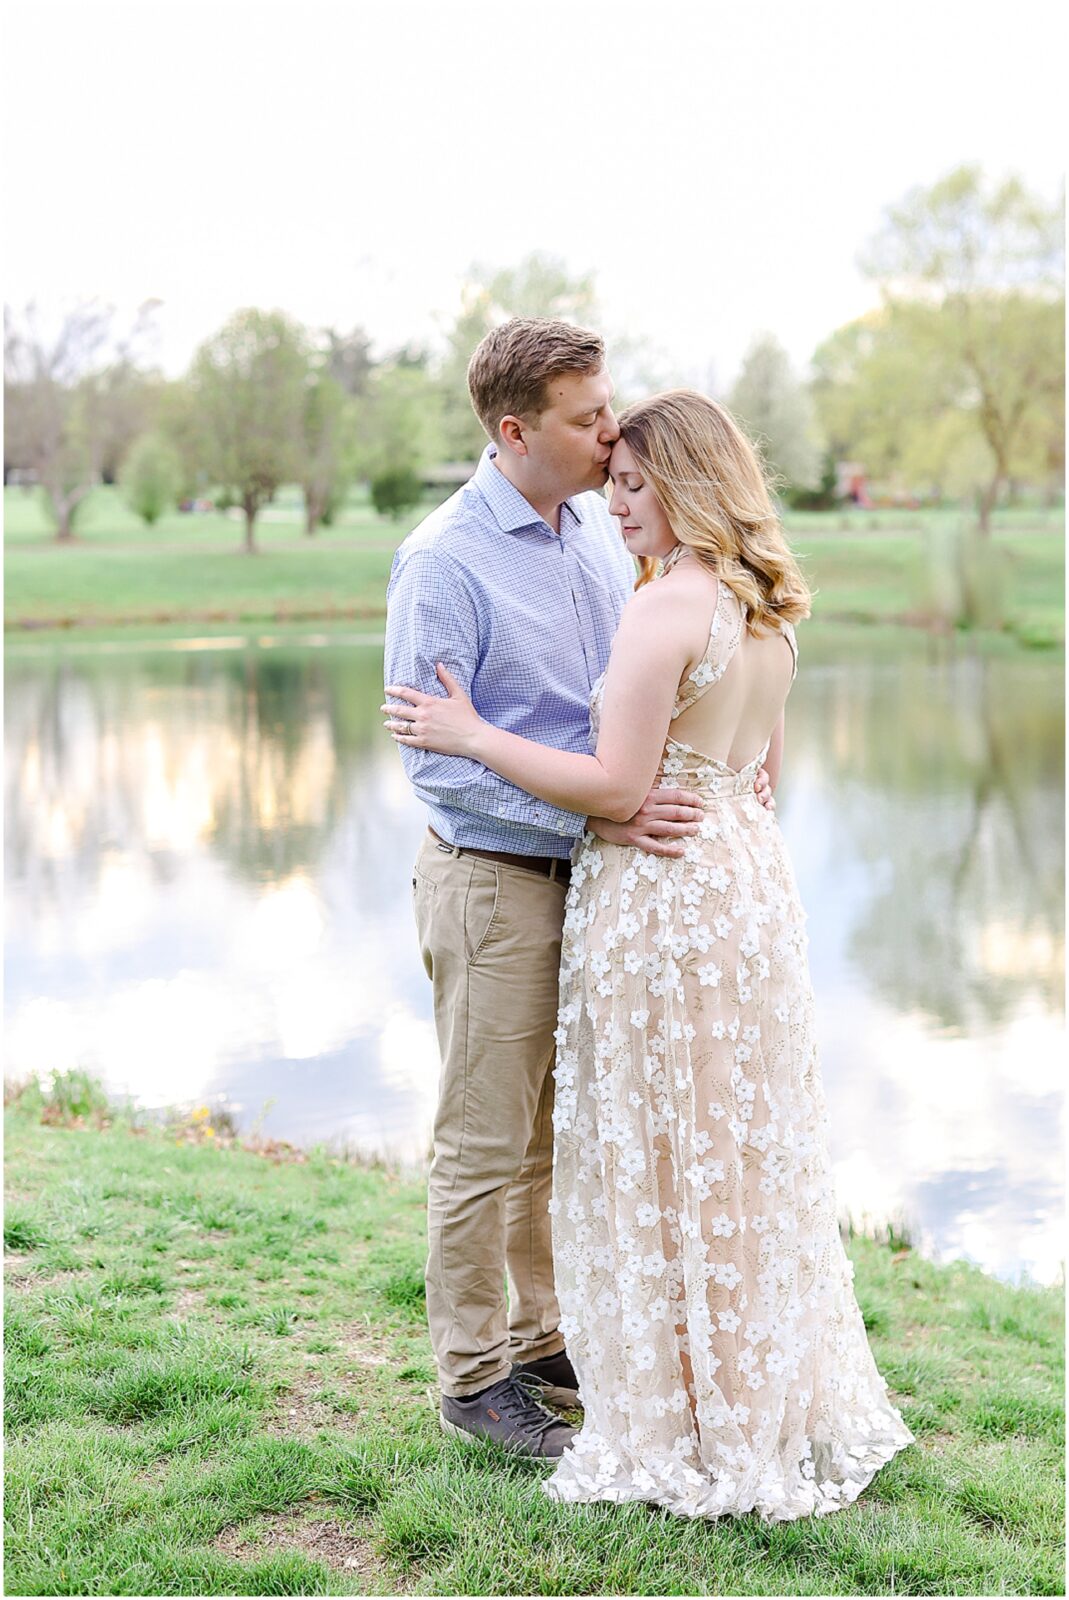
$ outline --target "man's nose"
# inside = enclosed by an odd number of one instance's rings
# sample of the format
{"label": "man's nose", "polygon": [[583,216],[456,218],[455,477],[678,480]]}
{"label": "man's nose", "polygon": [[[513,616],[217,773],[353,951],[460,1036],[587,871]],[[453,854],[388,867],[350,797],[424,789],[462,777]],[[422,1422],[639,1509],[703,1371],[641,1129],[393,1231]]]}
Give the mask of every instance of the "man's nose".
{"label": "man's nose", "polygon": [[605,443],[613,443],[620,438],[620,429],[614,414],[610,408],[607,412],[605,421],[600,432],[600,440]]}

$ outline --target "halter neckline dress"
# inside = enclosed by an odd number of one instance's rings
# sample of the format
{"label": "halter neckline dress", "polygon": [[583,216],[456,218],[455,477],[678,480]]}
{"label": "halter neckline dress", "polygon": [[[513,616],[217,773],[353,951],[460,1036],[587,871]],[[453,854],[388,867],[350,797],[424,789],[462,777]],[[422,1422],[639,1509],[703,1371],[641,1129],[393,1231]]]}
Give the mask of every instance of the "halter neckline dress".
{"label": "halter neckline dress", "polygon": [[[585,1423],[544,1488],[557,1501],[648,1501],[688,1517],[757,1514],[774,1521],[829,1513],[853,1501],[882,1465],[913,1440],[873,1363],[839,1232],[827,1140],[827,1116],[816,1051],[804,915],[777,817],[757,802],[752,787],[768,746],[740,770],[667,736],[660,783],[701,792],[706,815],[682,858],[660,857],[585,835],[578,848],[566,904],[555,1078],[554,1259],[563,1334],[580,1383]],[[721,680],[742,638],[746,610],[722,580],[703,658],[678,688],[673,721]],[[596,738],[603,683],[598,681],[590,705]],[[784,628],[796,661],[794,630]]]}

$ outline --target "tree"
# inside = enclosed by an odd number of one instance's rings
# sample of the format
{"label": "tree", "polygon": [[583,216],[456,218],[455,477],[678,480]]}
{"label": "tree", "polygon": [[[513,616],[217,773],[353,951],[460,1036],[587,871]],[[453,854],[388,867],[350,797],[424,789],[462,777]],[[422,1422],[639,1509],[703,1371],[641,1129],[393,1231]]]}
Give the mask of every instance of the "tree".
{"label": "tree", "polygon": [[149,432],[138,437],[128,451],[120,471],[120,481],[130,507],[150,526],[175,502],[181,485],[181,465],[173,448],[165,437],[157,432]]}
{"label": "tree", "polygon": [[814,375],[811,391],[819,425],[836,459],[851,458],[862,462],[868,475],[913,489],[921,482],[942,486],[948,463],[944,457],[951,442],[948,432],[939,430],[941,418],[957,417],[955,388],[943,374],[928,371],[917,349],[920,314],[933,315],[933,308],[886,306],[834,332],[817,350],[812,361]]}
{"label": "tree", "polygon": [[346,393],[339,382],[322,366],[310,372],[304,392],[300,480],[304,496],[306,515],[306,536],[312,536],[321,522],[329,521],[343,498],[350,474],[352,450],[351,443],[352,417]]}
{"label": "tree", "polygon": [[[869,475],[895,482],[912,492],[922,487],[936,495],[968,496],[989,477],[990,451],[970,405],[963,403],[960,371],[934,358],[940,339],[941,306],[926,303],[903,302],[891,304],[840,330],[819,348],[813,360],[815,402],[833,451],[862,460]],[[933,532],[925,542],[915,609],[940,625],[1001,626],[1006,581],[998,550],[981,531],[960,527]]]}
{"label": "tree", "polygon": [[656,345],[645,335],[629,331],[606,333],[605,337],[611,374],[615,385],[613,405],[617,415],[628,405],[651,394],[679,386],[682,381],[677,363],[663,348]]}
{"label": "tree", "polygon": [[326,366],[329,376],[339,384],[346,394],[353,396],[365,394],[374,364],[371,355],[371,340],[363,328],[357,327],[346,335],[333,328],[324,329]]}
{"label": "tree", "polygon": [[439,373],[442,413],[443,443],[446,458],[452,461],[476,461],[487,443],[486,435],[471,406],[467,384],[467,368],[474,350],[493,324],[491,302],[484,286],[469,282],[463,286],[460,310],[449,334],[447,351]]}
{"label": "tree", "polygon": [[201,346],[193,359],[189,380],[198,428],[201,458],[210,478],[233,496],[245,514],[245,552],[255,554],[255,521],[260,510],[284,482],[293,481],[300,474],[306,383],[309,366],[308,342],[303,329],[283,313],[247,309],[234,314],[219,332]]}
{"label": "tree", "polygon": [[[882,287],[886,303],[910,329],[914,361],[939,387],[953,390],[956,408],[971,420],[987,449],[988,464],[980,496],[980,529],[987,534],[993,508],[1023,453],[1035,452],[1037,436],[1050,436],[1052,411],[1056,431],[1058,398],[1064,392],[1064,205],[1050,206],[1028,192],[1016,177],[992,187],[976,166],[962,166],[928,189],[916,188],[889,211],[863,265]],[[1047,445],[1046,456],[1057,456],[1059,447]]]}
{"label": "tree", "polygon": [[512,268],[473,267],[462,290],[460,311],[449,334],[447,351],[439,376],[442,397],[443,442],[450,460],[476,460],[487,442],[485,434],[469,403],[466,377],[468,364],[476,347],[491,328],[513,317],[551,317],[578,323],[592,322],[596,315],[593,274],[572,276],[561,259],[534,251]]}
{"label": "tree", "polygon": [[356,458],[360,474],[370,480],[392,472],[407,470],[417,474],[440,456],[442,448],[440,392],[437,384],[422,367],[385,365],[375,369],[366,396],[358,403]]}
{"label": "tree", "polygon": [[73,540],[76,516],[87,495],[115,463],[135,432],[144,425],[149,381],[137,365],[139,341],[151,318],[154,303],[144,305],[132,330],[118,344],[113,335],[113,311],[93,303],[82,303],[64,314],[52,336],[43,330],[33,305],[20,315],[5,306],[5,463],[31,470],[43,489],[59,542]]}
{"label": "tree", "polygon": [[157,428],[170,447],[179,468],[176,500],[191,500],[206,492],[209,486],[202,458],[200,429],[194,395],[187,377],[163,383],[157,401]]}
{"label": "tree", "polygon": [[819,473],[819,453],[813,437],[812,405],[804,387],[793,373],[787,353],[771,334],[760,335],[749,349],[729,400],[729,407],[760,445],[766,464],[775,477],[790,487],[814,487]]}
{"label": "tree", "polygon": [[161,400],[166,384],[158,372],[147,370],[141,365],[138,351],[125,341],[118,348],[115,358],[99,376],[96,385],[95,401],[107,423],[103,431],[100,467],[102,481],[109,485],[118,481],[122,463],[135,440],[142,434],[154,430],[158,423]]}

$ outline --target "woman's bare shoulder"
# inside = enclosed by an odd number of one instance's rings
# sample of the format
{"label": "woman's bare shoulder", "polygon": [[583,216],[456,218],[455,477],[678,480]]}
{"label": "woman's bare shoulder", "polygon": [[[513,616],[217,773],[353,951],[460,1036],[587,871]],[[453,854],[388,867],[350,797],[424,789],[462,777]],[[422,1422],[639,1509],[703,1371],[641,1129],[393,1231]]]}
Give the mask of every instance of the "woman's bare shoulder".
{"label": "woman's bare shoulder", "polygon": [[686,658],[697,639],[703,649],[707,638],[712,609],[716,603],[718,579],[702,572],[675,582],[680,576],[678,569],[662,578],[644,585],[627,602],[622,615],[620,629],[633,636],[651,632],[671,632]]}
{"label": "woman's bare shoulder", "polygon": [[716,602],[719,580],[715,575],[691,560],[680,563],[669,573],[639,588],[628,602],[628,608],[639,605],[644,609],[662,609],[669,610],[696,607],[708,607]]}
{"label": "woman's bare shoulder", "polygon": [[627,601],[621,617],[621,625],[637,629],[663,626],[670,619],[681,620],[689,609],[689,601],[686,593],[671,586],[669,579],[655,579],[639,589]]}

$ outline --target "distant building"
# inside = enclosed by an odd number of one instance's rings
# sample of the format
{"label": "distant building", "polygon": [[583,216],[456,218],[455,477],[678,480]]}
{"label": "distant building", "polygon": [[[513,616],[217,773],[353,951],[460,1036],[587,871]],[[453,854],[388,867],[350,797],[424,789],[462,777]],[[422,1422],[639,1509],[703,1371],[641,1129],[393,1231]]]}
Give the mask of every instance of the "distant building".
{"label": "distant building", "polygon": [[474,474],[476,462],[446,462],[424,469],[420,475],[423,486],[428,493],[437,492],[448,495],[466,483]]}

